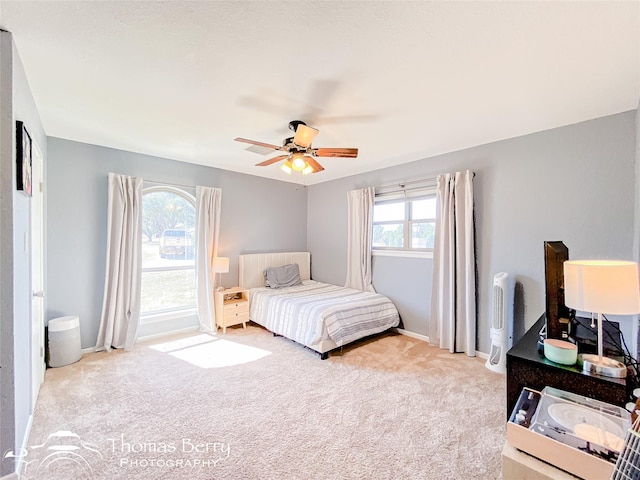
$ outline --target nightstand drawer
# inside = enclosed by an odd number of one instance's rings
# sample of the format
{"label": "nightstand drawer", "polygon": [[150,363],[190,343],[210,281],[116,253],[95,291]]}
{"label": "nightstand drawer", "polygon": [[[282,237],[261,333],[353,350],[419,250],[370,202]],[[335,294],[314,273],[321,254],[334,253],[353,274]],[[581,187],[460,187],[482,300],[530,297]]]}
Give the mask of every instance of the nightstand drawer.
{"label": "nightstand drawer", "polygon": [[249,312],[245,312],[229,313],[225,310],[223,320],[225,324],[229,324],[232,322],[245,322],[249,321]]}
{"label": "nightstand drawer", "polygon": [[249,303],[246,301],[241,301],[243,302],[227,303],[224,304],[224,316],[232,314],[248,312],[249,310]]}

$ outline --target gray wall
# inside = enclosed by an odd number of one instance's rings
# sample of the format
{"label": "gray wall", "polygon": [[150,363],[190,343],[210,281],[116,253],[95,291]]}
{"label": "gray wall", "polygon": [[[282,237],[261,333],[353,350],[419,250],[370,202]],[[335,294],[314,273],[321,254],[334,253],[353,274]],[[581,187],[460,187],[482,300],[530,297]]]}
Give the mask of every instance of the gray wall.
{"label": "gray wall", "polygon": [[[29,243],[30,235],[30,199],[16,190],[16,133],[15,120],[23,121],[34,142],[43,152],[45,166],[47,141],[33,97],[19,56],[10,33],[0,31],[0,198],[0,390],[0,453],[21,448],[26,437],[32,408],[32,363],[30,330],[31,314],[31,268]],[[14,466],[9,462],[3,460],[0,464],[0,476],[10,473]]]}
{"label": "gray wall", "polygon": [[433,261],[431,259],[417,258],[374,256],[372,262],[372,281],[377,291],[386,295],[395,303],[402,318],[401,328],[421,335],[428,336],[428,324],[423,320],[431,315],[429,310],[430,304],[424,301],[424,292],[431,292],[432,284]]}
{"label": "gray wall", "polygon": [[[106,255],[107,203],[107,176],[109,172],[138,176],[148,180],[191,186],[200,185],[222,188],[222,201],[219,244],[219,255],[230,257],[230,273],[222,275],[222,284],[227,287],[238,284],[238,254],[260,251],[306,250],[306,206],[307,189],[293,184],[165,159],[49,137],[49,163],[47,175],[48,235],[48,266],[47,319],[68,315],[80,316],[82,344],[83,348],[95,346],[102,304]],[[155,333],[152,326],[146,332]],[[141,334],[145,334],[145,328],[141,328]]]}
{"label": "gray wall", "polygon": [[[562,240],[569,247],[570,258],[633,258],[635,166],[635,110],[569,126],[489,144],[308,187],[308,247],[312,254],[314,279],[343,285],[346,273],[347,235],[346,192],[353,189],[432,177],[442,173],[469,169],[477,172],[474,180],[478,279],[478,350],[487,353],[490,347],[491,284],[494,274],[504,271],[512,275],[520,292],[514,330],[520,335],[534,323],[544,311],[544,266],[543,241]],[[387,294],[396,302],[407,330],[427,335],[429,321],[431,260],[376,256],[373,267],[373,284],[380,293]],[[365,155],[357,161],[367,162]]]}

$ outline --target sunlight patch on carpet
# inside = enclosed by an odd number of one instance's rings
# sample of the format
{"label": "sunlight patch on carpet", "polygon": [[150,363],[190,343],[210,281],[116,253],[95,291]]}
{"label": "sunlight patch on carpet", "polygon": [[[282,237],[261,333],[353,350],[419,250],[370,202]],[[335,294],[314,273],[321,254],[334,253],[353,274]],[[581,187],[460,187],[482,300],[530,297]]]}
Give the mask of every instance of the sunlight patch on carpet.
{"label": "sunlight patch on carpet", "polygon": [[[243,364],[253,362],[272,354],[269,351],[258,348],[240,344],[227,340],[217,338],[206,335],[198,335],[200,336],[165,343],[149,347],[157,350],[201,368],[218,368]],[[201,339],[198,341],[193,341],[190,346],[185,340]],[[206,337],[203,341],[202,337]]]}

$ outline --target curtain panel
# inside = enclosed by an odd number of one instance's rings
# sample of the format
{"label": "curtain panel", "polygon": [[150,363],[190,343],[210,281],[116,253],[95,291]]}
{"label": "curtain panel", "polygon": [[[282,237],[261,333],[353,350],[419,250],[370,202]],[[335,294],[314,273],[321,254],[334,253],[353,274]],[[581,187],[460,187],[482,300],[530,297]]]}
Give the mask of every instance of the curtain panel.
{"label": "curtain panel", "polygon": [[372,246],[372,227],[375,190],[372,186],[364,189],[350,191],[347,193],[348,199],[348,235],[347,274],[345,287],[366,291],[375,292],[372,282],[372,268],[371,264]]}
{"label": "curtain panel", "polygon": [[430,343],[453,352],[464,352],[469,356],[475,356],[476,348],[476,274],[473,199],[473,172],[467,171],[437,176],[437,193],[438,209],[436,219],[436,235],[434,249],[433,280],[429,334]]}
{"label": "curtain panel", "polygon": [[196,186],[196,267],[197,289],[196,295],[198,316],[200,325],[199,330],[206,333],[215,334],[217,330],[215,318],[215,311],[214,296],[216,287],[215,283],[214,262],[217,255],[222,190],[218,188]]}
{"label": "curtain panel", "polygon": [[108,214],[106,270],[102,313],[96,346],[97,350],[109,350],[116,348],[132,349],[137,337],[137,332],[140,320],[141,296],[142,228],[142,178],[131,177],[109,173],[108,180]]}

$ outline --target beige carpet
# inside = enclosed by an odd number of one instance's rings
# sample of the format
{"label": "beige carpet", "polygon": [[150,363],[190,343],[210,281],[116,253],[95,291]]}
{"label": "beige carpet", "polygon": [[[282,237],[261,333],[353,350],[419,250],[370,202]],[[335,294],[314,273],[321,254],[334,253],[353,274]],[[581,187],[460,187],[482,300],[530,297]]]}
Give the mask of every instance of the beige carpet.
{"label": "beige carpet", "polygon": [[93,353],[70,366],[47,370],[34,417],[28,453],[21,458],[26,468],[24,479],[434,479],[500,479],[500,455],[505,439],[505,377],[486,370],[483,360],[450,354],[404,335],[387,334],[351,346],[322,362],[316,353],[250,324],[247,329],[231,328],[216,337],[197,334],[175,336],[138,344],[132,352]]}

